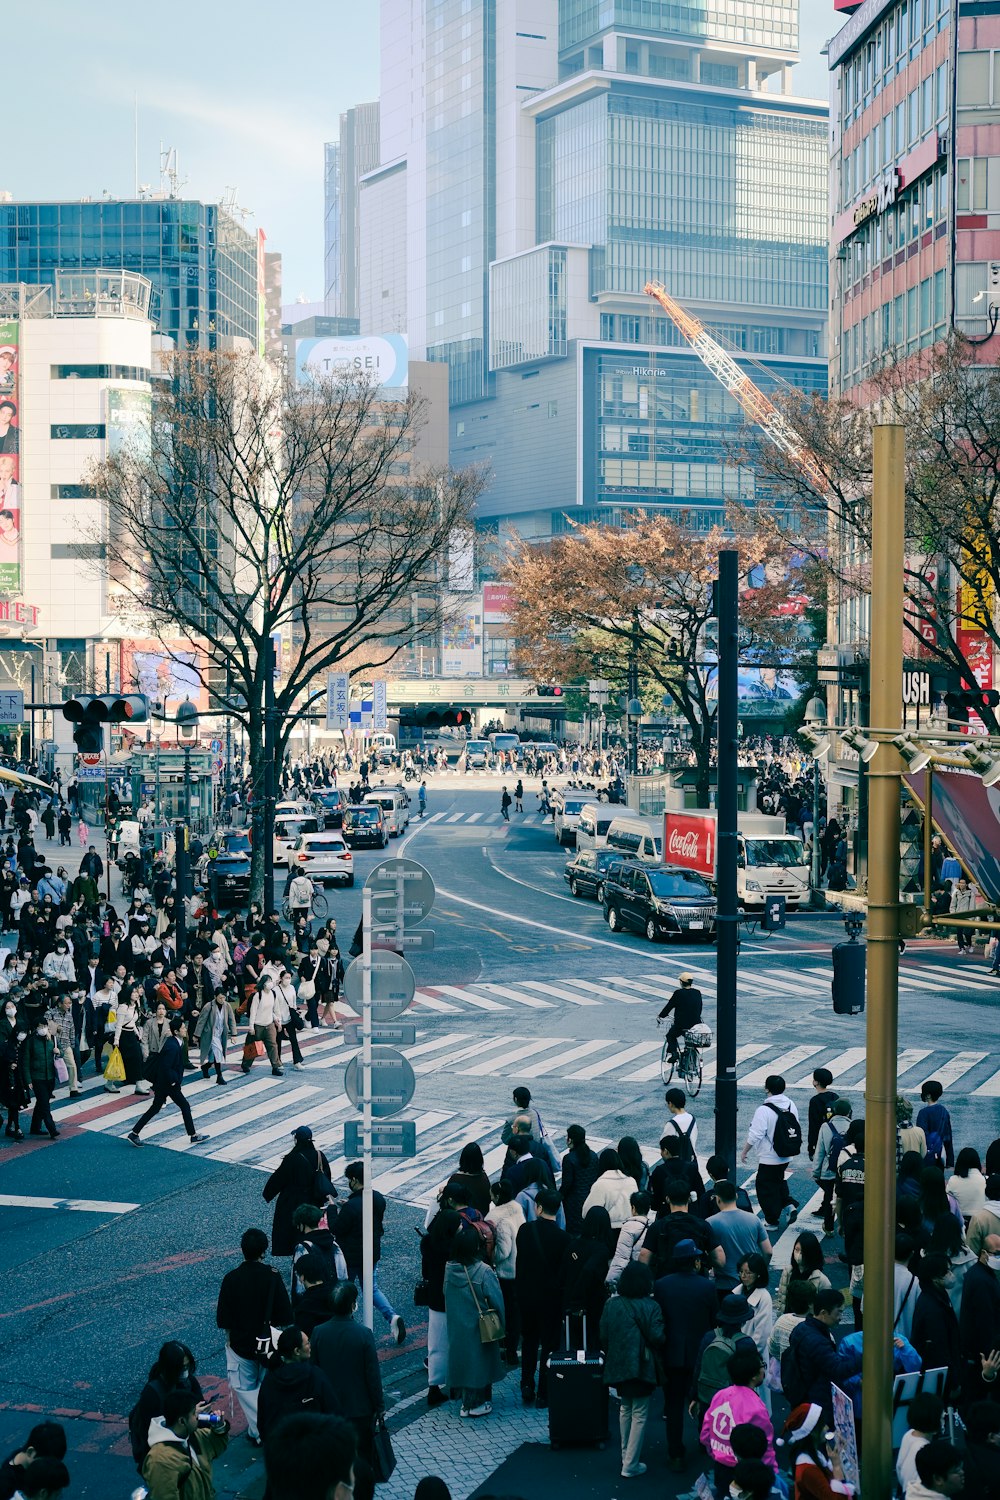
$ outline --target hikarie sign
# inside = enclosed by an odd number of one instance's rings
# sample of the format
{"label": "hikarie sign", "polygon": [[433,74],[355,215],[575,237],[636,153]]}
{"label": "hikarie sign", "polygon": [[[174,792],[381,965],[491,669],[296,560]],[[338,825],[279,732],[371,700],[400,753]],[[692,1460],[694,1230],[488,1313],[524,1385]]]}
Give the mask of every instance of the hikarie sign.
{"label": "hikarie sign", "polygon": [[685,813],[669,811],[664,814],[664,862],[692,870],[710,876],[714,874],[716,851],[716,818],[702,814]]}

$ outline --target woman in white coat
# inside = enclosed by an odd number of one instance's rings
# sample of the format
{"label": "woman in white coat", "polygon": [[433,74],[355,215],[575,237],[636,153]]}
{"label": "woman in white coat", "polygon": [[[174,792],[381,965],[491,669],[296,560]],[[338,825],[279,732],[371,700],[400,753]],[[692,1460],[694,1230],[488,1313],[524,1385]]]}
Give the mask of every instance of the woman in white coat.
{"label": "woman in white coat", "polygon": [[609,1147],[599,1153],[598,1162],[600,1174],[595,1181],[583,1205],[583,1217],[593,1207],[598,1206],[607,1209],[613,1229],[620,1230],[631,1215],[631,1196],[636,1186],[634,1179],[623,1171],[618,1153]]}
{"label": "woman in white coat", "polygon": [[[271,979],[263,974],[251,1004],[249,1019],[249,1040],[262,1043],[271,1065],[273,1076],[283,1076],[276,1044],[277,1013],[281,1008],[281,1002]],[[241,1066],[243,1072],[249,1073],[253,1060],[245,1053]]]}

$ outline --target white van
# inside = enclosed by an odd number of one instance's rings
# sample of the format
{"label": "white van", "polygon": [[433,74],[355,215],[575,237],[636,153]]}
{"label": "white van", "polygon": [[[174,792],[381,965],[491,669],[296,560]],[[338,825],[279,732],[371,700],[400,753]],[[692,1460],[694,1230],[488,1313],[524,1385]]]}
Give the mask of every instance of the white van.
{"label": "white van", "polygon": [[390,837],[402,835],[409,823],[408,802],[404,792],[388,787],[369,792],[364,799],[366,803],[381,807],[385,828]]}
{"label": "white van", "polygon": [[581,811],[576,834],[576,845],[578,852],[587,849],[604,849],[608,841],[607,835],[613,822],[629,819],[642,821],[640,815],[628,809],[611,804],[590,802]]}
{"label": "white van", "polygon": [[615,850],[624,856],[634,858],[647,863],[657,864],[662,862],[662,819],[643,817],[633,813],[623,817],[619,808],[619,813],[610,824],[606,838],[606,848]]}
{"label": "white van", "polygon": [[290,854],[300,834],[313,834],[321,831],[320,821],[315,814],[276,812],[274,820],[273,862],[275,866],[288,864]]}
{"label": "white van", "polygon": [[554,794],[552,800],[554,812],[553,826],[556,839],[560,845],[575,845],[581,815],[584,808],[592,803],[593,794],[588,791],[577,791],[570,789],[565,789]]}

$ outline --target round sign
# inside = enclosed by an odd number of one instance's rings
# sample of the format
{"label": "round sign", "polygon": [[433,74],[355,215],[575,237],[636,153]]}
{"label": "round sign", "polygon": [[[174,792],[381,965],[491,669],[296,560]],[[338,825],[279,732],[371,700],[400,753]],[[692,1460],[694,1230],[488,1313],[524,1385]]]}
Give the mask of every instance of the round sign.
{"label": "round sign", "polygon": [[[432,908],[435,896],[434,882],[428,870],[416,861],[405,858],[392,858],[383,861],[370,872],[364,884],[373,892],[373,905],[377,905],[381,914],[386,912],[387,898],[395,899],[398,890],[399,876],[402,875],[403,903],[408,910],[407,919],[413,921],[423,919]],[[414,909],[419,907],[419,917]]]}
{"label": "round sign", "polygon": [[[371,1074],[372,1113],[375,1118],[384,1118],[398,1113],[410,1103],[415,1091],[415,1076],[409,1061],[393,1047],[373,1044]],[[358,1054],[352,1057],[345,1070],[344,1089],[355,1108],[362,1108],[363,1064],[362,1056]]]}
{"label": "round sign", "polygon": [[101,753],[80,753],[78,757],[80,764],[87,766],[99,766],[102,762],[103,757]]}
{"label": "round sign", "polygon": [[[372,1015],[376,1022],[393,1020],[405,1011],[413,999],[415,991],[415,978],[410,965],[404,957],[384,949],[378,949],[373,951],[371,981]],[[352,961],[346,971],[344,981],[345,998],[352,1008],[360,1014],[363,1006],[363,959],[359,956]]]}
{"label": "round sign", "polygon": [[216,738],[213,738],[210,743],[210,750],[216,755],[220,753],[222,749],[222,741]]}

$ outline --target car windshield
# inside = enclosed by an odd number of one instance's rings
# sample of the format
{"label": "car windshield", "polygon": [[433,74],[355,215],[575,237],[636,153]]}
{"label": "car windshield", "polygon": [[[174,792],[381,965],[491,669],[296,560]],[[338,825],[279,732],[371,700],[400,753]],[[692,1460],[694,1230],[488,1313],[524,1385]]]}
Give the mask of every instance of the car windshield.
{"label": "car windshield", "polygon": [[584,806],[588,805],[586,799],[582,798],[577,799],[566,797],[563,802],[563,808],[564,814],[573,815],[579,815]]}
{"label": "car windshield", "polygon": [[351,821],[357,824],[373,824],[378,822],[380,818],[380,809],[374,805],[367,807],[357,807],[351,810],[348,815]]}
{"label": "car windshield", "polygon": [[323,806],[328,808],[335,807],[342,801],[342,793],[338,790],[330,790],[316,794],[316,798]]}
{"label": "car windshield", "polygon": [[606,870],[614,863],[620,861],[620,855],[614,854],[604,851],[599,851],[596,856],[596,860],[597,866],[602,872]]}
{"label": "car windshield", "polygon": [[710,889],[702,878],[697,874],[678,871],[668,872],[649,871],[648,875],[654,895],[665,898],[680,897],[711,897]]}
{"label": "car windshield", "polygon": [[249,837],[242,833],[233,833],[223,835],[220,842],[220,847],[227,853],[242,852],[247,853],[251,852],[251,845]]}
{"label": "car windshield", "polygon": [[313,853],[318,852],[339,854],[345,851],[346,845],[341,840],[331,840],[311,839],[303,842],[303,847],[309,852]]}
{"label": "car windshield", "polygon": [[775,866],[784,867],[800,866],[806,863],[802,841],[794,838],[774,838],[772,839],[745,839],[745,846],[747,867]]}

